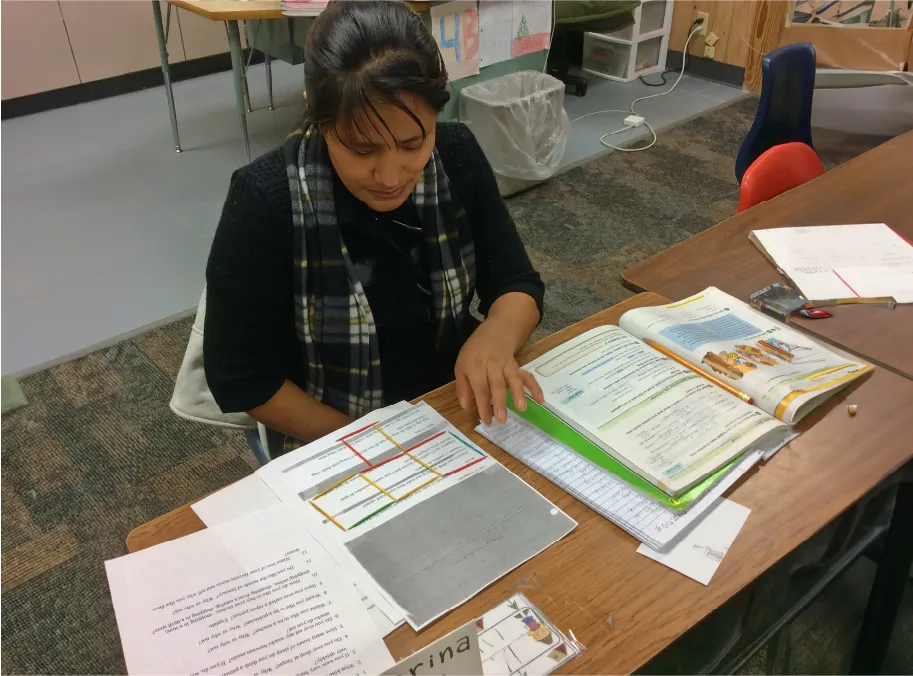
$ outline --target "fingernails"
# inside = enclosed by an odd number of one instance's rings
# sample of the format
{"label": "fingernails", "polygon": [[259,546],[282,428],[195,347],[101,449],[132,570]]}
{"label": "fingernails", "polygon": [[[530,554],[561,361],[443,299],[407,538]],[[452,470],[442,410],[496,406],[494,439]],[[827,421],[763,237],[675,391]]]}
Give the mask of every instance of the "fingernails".
{"label": "fingernails", "polygon": [[518,410],[522,412],[527,410],[527,405],[526,398],[524,397],[515,402],[518,409]]}

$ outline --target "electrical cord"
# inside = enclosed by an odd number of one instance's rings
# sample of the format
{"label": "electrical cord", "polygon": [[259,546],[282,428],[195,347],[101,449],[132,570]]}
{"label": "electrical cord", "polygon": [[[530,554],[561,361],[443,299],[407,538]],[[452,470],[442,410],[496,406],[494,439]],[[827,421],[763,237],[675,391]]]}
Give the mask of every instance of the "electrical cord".
{"label": "electrical cord", "polygon": [[[646,86],[651,87],[660,87],[667,84],[666,75],[677,70],[673,68],[669,68],[661,72],[660,75],[662,81],[659,83],[652,83],[647,81],[644,76],[639,76],[639,80]],[[686,48],[683,54],[683,62],[685,67],[687,69],[689,53]],[[695,25],[701,25],[700,21],[694,20],[688,30],[690,31]]]}
{"label": "electrical cord", "polygon": [[[655,94],[645,96],[635,99],[628,110],[614,109],[609,109],[588,113],[578,117],[570,122],[575,122],[590,116],[609,113],[623,113],[627,115],[636,115],[635,106],[639,102],[669,94],[675,89],[683,77],[685,68],[685,59],[683,58],[682,68],[677,79],[668,90]],[[624,152],[637,152],[649,149],[657,143],[657,134],[651,125],[644,119],[643,123],[652,134],[652,140],[648,145],[636,148],[627,148],[611,145],[604,139],[632,128],[627,125],[614,131],[603,134],[600,138],[600,144],[609,149]],[[684,47],[685,54],[694,35],[700,31],[700,24],[697,28],[693,28],[689,34]]]}

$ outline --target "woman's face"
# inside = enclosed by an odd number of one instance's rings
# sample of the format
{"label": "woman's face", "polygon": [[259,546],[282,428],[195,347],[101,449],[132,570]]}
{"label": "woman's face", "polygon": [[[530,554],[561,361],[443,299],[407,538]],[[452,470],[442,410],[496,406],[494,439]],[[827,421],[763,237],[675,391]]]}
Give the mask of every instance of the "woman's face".
{"label": "woman's face", "polygon": [[381,212],[393,210],[403,204],[412,192],[432,153],[435,143],[436,114],[432,108],[420,98],[404,94],[399,98],[420,120],[426,131],[425,135],[410,115],[395,105],[387,103],[373,103],[383,122],[379,121],[371,111],[360,112],[359,126],[368,136],[363,136],[350,124],[338,124],[325,135],[332,164],[341,181],[354,196],[373,210]]}

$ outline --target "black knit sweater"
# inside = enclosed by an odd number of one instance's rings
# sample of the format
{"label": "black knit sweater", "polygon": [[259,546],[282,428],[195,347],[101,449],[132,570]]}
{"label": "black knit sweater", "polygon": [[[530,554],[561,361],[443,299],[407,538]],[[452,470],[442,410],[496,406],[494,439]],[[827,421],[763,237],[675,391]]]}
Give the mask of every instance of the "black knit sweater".
{"label": "black knit sweater", "polygon": [[[234,173],[213,243],[207,268],[207,301],[204,338],[204,363],[208,384],[219,406],[226,412],[248,411],[270,400],[287,378],[304,389],[307,380],[302,349],[295,330],[291,199],[282,148],[275,149]],[[356,199],[337,181],[335,191],[341,233],[365,290],[377,327],[385,403],[410,399],[452,380],[454,363],[471,326],[436,347],[431,319],[428,275],[421,256],[421,234],[414,231],[417,214],[409,202],[392,213],[375,213]],[[475,249],[480,310],[484,315],[499,296],[519,290],[535,298],[541,314],[544,288],[538,273],[532,268],[483,152],[466,126],[455,123],[438,123],[436,144],[455,199],[466,210],[470,232],[460,233],[460,239],[472,239]]]}

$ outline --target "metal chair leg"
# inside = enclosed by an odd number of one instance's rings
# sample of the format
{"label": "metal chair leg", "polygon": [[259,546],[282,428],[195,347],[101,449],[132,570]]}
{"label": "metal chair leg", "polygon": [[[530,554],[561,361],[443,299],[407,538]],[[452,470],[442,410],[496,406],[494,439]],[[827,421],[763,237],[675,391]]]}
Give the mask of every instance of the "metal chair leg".
{"label": "metal chair leg", "polygon": [[231,57],[233,78],[235,87],[236,101],[239,114],[243,144],[246,162],[251,160],[246,114],[243,78],[244,66],[240,40],[240,33],[237,21],[226,21],[226,28],[228,35]]}
{"label": "metal chair leg", "polygon": [[271,66],[272,57],[264,52],[267,87],[268,93],[268,104],[269,110],[275,110],[273,98],[273,86]]}
{"label": "metal chair leg", "polygon": [[[166,96],[169,108],[169,112],[175,149],[177,153],[182,152],[180,142],[170,74],[167,47],[167,38],[162,20],[161,8],[158,0],[152,0],[152,4],[157,37]],[[168,15],[170,20],[171,5],[168,4]]]}

